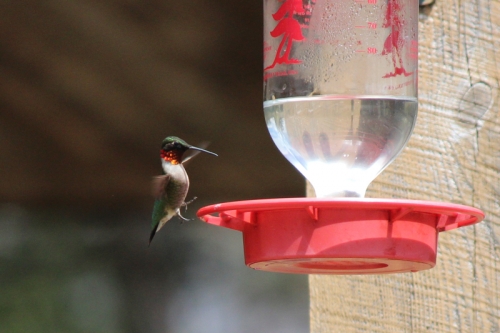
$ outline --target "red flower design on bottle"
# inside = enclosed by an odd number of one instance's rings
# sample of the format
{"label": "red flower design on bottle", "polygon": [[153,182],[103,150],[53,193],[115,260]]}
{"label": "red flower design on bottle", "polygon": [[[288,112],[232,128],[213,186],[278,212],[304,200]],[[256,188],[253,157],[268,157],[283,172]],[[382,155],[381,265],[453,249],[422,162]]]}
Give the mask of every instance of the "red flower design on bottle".
{"label": "red flower design on bottle", "polygon": [[384,75],[383,78],[393,77],[399,75],[409,76],[414,72],[407,72],[404,67],[403,60],[401,56],[401,51],[404,45],[404,37],[401,35],[403,27],[403,23],[401,17],[400,18],[402,8],[401,7],[400,0],[389,0],[388,3],[383,26],[385,28],[391,27],[391,32],[384,42],[384,48],[381,55],[386,55],[391,54],[394,67],[394,72]]}
{"label": "red flower design on bottle", "polygon": [[272,64],[264,69],[265,70],[271,69],[280,64],[298,64],[302,62],[301,60],[290,58],[290,54],[293,42],[304,40],[300,24],[293,16],[295,14],[300,14],[304,15],[305,11],[302,4],[302,0],[285,0],[278,10],[272,16],[275,21],[279,21],[275,28],[269,33],[273,38],[277,38],[283,35],[282,39],[276,52],[275,58]]}

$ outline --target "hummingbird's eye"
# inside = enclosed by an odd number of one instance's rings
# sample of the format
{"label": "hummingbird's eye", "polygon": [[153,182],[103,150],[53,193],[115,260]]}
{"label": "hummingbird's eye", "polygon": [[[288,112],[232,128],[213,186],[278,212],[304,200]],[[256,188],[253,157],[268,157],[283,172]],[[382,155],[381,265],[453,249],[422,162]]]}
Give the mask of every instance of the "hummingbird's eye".
{"label": "hummingbird's eye", "polygon": [[174,149],[175,149],[175,143],[171,142],[172,143],[165,144],[163,148],[164,150],[168,151]]}

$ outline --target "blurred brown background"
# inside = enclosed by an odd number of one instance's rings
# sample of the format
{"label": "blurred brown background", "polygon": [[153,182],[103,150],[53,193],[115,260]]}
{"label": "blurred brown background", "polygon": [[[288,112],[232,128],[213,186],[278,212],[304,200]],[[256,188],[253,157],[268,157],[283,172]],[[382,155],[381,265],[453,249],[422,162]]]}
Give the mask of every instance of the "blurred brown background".
{"label": "blurred brown background", "polygon": [[189,2],[168,0],[60,1],[3,1],[0,8],[0,83],[1,129],[0,151],[2,155],[1,174],[6,175],[0,185],[2,200],[33,204],[102,206],[128,204],[140,208],[149,202],[149,178],[160,172],[159,145],[166,135],[176,135],[195,145],[204,140],[211,141],[210,149],[221,155],[216,159],[202,157],[190,167],[194,194],[200,197],[228,200],[297,195],[303,195],[303,180],[277,150],[267,132],[262,113],[262,34],[261,3],[253,1],[227,2],[198,0]]}
{"label": "blurred brown background", "polygon": [[256,272],[244,267],[241,238],[238,233],[209,226],[197,221],[180,225],[177,219],[170,222],[147,248],[152,200],[150,193],[150,178],[161,172],[159,153],[161,140],[168,135],[176,135],[195,145],[203,141],[211,141],[209,149],[219,154],[217,158],[201,154],[187,166],[192,185],[188,197],[198,196],[186,215],[192,218],[200,206],[224,201],[304,195],[304,180],[276,149],[265,127],[262,105],[262,3],[258,1],[210,1],[136,0],[86,1],[28,0],[0,2],[0,174],[0,284],[3,288],[0,303],[0,332],[303,332],[308,330],[307,281],[306,277]]}

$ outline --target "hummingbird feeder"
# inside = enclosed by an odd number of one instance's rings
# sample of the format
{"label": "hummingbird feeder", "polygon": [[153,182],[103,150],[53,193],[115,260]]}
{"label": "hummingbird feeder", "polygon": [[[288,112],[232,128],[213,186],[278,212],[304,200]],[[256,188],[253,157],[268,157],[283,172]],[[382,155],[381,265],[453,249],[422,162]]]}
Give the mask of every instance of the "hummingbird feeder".
{"label": "hummingbird feeder", "polygon": [[325,274],[374,274],[414,272],[435,267],[439,233],[480,222],[485,214],[476,208],[455,204],[412,200],[366,199],[364,195],[370,182],[395,159],[409,140],[417,119],[418,0],[264,0],[264,115],[269,132],[278,149],[310,182],[314,188],[317,198],[268,199],[221,203],[205,207],[198,211],[198,216],[207,223],[242,232],[246,265],[254,269],[286,273]]}

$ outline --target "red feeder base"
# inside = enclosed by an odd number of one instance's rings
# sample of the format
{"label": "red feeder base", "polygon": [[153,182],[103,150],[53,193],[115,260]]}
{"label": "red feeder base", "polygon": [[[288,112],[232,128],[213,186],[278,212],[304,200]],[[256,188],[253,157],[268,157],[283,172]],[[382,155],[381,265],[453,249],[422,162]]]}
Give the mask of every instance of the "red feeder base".
{"label": "red feeder base", "polygon": [[[241,201],[224,203],[203,207],[196,213],[201,219],[210,224],[237,230],[243,233],[244,248],[246,265],[254,269],[286,273],[323,274],[378,274],[412,272],[433,268],[436,262],[438,233],[479,222],[484,218],[484,213],[477,209],[462,205],[434,202],[403,200],[335,198],[333,199],[300,198]],[[220,213],[212,217],[211,213]]]}

